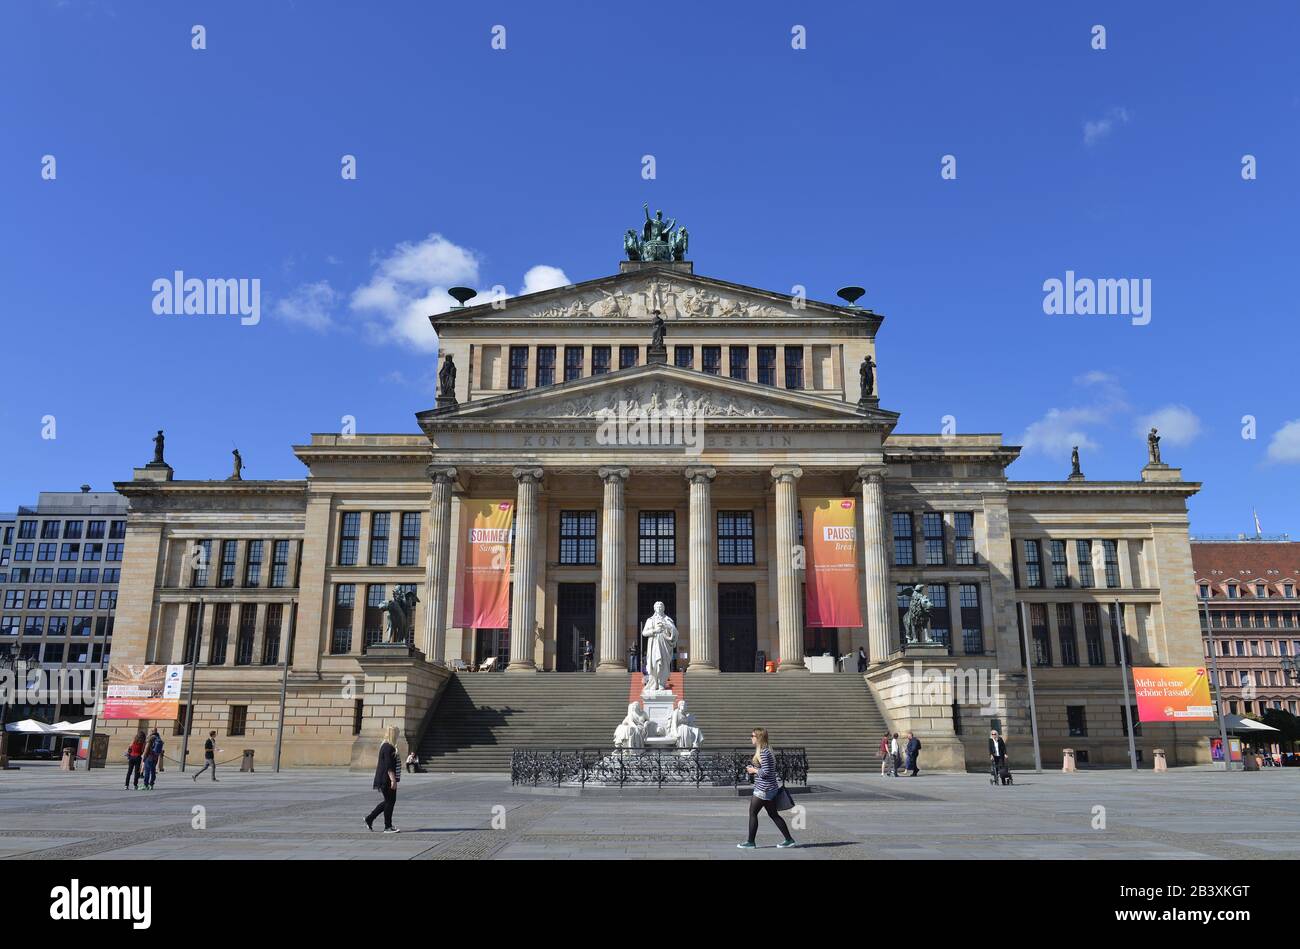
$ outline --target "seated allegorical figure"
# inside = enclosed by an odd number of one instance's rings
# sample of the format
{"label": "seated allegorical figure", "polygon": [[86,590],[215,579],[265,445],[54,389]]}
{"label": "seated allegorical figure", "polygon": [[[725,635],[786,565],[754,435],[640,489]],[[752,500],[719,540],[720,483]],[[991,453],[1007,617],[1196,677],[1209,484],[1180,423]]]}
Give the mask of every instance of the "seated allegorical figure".
{"label": "seated allegorical figure", "polygon": [[616,729],[614,737],[614,745],[619,748],[644,748],[645,738],[654,736],[656,728],[645,713],[640,702],[629,703],[627,714],[623,720]]}
{"label": "seated allegorical figure", "polygon": [[676,747],[683,748],[696,748],[702,746],[703,736],[702,731],[694,725],[695,720],[693,715],[688,713],[686,702],[683,698],[677,704],[670,713],[666,728],[666,734],[676,738]]}

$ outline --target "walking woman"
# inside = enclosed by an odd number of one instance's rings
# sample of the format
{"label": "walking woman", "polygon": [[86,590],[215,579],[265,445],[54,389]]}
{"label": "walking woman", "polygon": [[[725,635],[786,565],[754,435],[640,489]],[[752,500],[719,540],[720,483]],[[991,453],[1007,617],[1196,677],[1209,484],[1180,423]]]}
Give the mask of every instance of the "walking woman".
{"label": "walking woman", "polygon": [[891,765],[890,738],[891,734],[886,728],[880,742],[878,751],[881,762],[881,776],[889,776],[892,770]]}
{"label": "walking woman", "polygon": [[755,728],[751,735],[751,742],[755,749],[751,764],[746,767],[746,772],[754,776],[754,789],[749,811],[748,841],[737,845],[739,849],[756,849],[755,841],[758,825],[758,813],[765,809],[784,839],[777,847],[782,849],[795,846],[796,842],[791,836],[786,823],[779,813],[778,806],[783,796],[785,802],[789,802],[789,795],[781,785],[775,767],[774,757],[770,749],[767,729]]}
{"label": "walking woman", "polygon": [[139,783],[141,775],[141,765],[146,743],[146,737],[144,732],[140,731],[127,750],[128,766],[128,772],[124,784],[124,789],[131,788],[133,777],[135,789],[139,789]]}
{"label": "walking woman", "polygon": [[382,813],[384,817],[384,834],[395,834],[401,832],[391,823],[397,795],[397,786],[400,780],[400,761],[395,745],[398,735],[397,726],[390,726],[386,731],[379,752],[373,787],[381,792],[383,799],[365,819],[367,829],[373,831],[373,822]]}

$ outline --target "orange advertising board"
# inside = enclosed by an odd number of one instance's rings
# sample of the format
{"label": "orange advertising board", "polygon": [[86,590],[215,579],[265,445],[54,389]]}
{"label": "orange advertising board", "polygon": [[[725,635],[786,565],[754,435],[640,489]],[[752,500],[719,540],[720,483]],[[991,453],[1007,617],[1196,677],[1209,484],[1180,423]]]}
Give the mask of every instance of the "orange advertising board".
{"label": "orange advertising board", "polygon": [[859,593],[859,547],[857,529],[857,501],[852,498],[804,498],[800,501],[804,528],[806,611],[806,626],[817,628],[858,628],[862,626]]}
{"label": "orange advertising board", "polygon": [[511,532],[515,505],[514,500],[494,499],[465,499],[461,508],[461,531],[458,551],[459,575],[457,584],[453,626],[465,628],[501,629],[509,626],[510,577],[512,554]]}
{"label": "orange advertising board", "polygon": [[1215,711],[1211,700],[1207,670],[1203,667],[1134,667],[1132,671],[1140,722],[1146,723],[1159,723],[1215,721]]}

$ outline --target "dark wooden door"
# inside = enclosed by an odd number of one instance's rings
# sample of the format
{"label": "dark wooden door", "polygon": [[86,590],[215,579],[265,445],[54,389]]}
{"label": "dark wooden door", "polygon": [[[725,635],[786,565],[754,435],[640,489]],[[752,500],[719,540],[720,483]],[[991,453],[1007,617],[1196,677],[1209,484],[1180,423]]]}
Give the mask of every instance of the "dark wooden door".
{"label": "dark wooden door", "polygon": [[755,583],[719,583],[718,589],[719,669],[723,672],[756,672],[757,648],[756,600]]}
{"label": "dark wooden door", "polygon": [[581,670],[584,644],[591,642],[595,656],[596,604],[596,585],[592,583],[560,583],[557,590],[556,671],[571,672]]}

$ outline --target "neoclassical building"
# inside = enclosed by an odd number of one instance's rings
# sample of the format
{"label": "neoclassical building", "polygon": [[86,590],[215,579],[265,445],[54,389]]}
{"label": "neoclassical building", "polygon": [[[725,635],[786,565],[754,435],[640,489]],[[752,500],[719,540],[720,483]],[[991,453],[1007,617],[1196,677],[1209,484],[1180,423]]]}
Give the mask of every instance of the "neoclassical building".
{"label": "neoclassical building", "polygon": [[[1031,662],[1042,749],[1051,764],[1070,746],[1089,764],[1127,762],[1120,659],[1141,665],[1202,664],[1185,501],[1199,488],[1154,456],[1133,480],[1024,482],[1008,477],[1019,450],[995,434],[902,434],[899,413],[880,407],[892,367],[874,365],[883,316],[851,304],[822,303],[697,275],[688,260],[626,260],[614,275],[503,301],[471,303],[430,318],[444,364],[436,407],[416,413],[411,431],[393,434],[319,434],[293,449],[307,473],[296,481],[183,480],[164,463],[147,465],[116,487],[131,502],[113,659],[120,662],[196,662],[191,722],[196,736],[212,728],[266,759],[282,733],[285,762],[344,764],[371,753],[374,734],[391,721],[415,742],[437,718],[429,713],[452,677],[495,659],[507,682],[583,670],[626,678],[637,663],[641,622],[661,600],[681,631],[678,665],[688,676],[813,676],[804,657],[867,653],[863,689],[891,729],[918,731],[935,767],[982,767],[990,723],[1011,736],[1018,760],[1030,760],[1027,660]],[[836,629],[805,624],[802,497],[854,500],[862,626]],[[513,502],[508,622],[494,628],[458,627],[455,608],[470,504],[486,498]],[[384,649],[383,601],[407,589],[417,592],[411,651]],[[1199,760],[1207,730],[1190,725],[1142,733],[1142,752],[1164,747],[1171,763]],[[929,642],[906,644],[902,625],[909,590],[921,583],[932,604]],[[117,723],[117,742],[136,723]]]}

